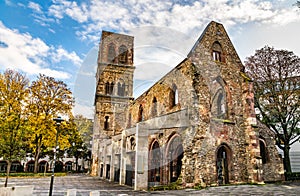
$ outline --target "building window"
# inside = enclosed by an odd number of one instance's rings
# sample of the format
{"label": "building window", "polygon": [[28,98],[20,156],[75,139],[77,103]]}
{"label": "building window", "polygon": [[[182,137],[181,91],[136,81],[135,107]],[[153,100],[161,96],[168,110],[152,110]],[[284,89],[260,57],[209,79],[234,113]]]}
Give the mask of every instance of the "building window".
{"label": "building window", "polygon": [[268,159],[268,154],[265,141],[261,136],[259,139],[260,151],[260,155],[262,160],[262,164],[266,164],[268,162],[269,158]]}
{"label": "building window", "polygon": [[106,82],[105,85],[105,94],[111,94],[109,92],[111,91],[109,90],[110,86],[109,82]]}
{"label": "building window", "polygon": [[156,97],[154,97],[152,103],[152,116],[157,116],[157,101]]}
{"label": "building window", "polygon": [[107,56],[108,62],[114,62],[115,60],[116,55],[115,48],[114,44],[110,43],[112,44],[109,44],[108,48],[108,52]]}
{"label": "building window", "polygon": [[126,63],[127,61],[127,57],[128,53],[127,55],[128,51],[127,53],[127,47],[123,45],[121,47],[120,45],[119,52],[119,63]]}
{"label": "building window", "polygon": [[212,56],[213,60],[219,62],[223,62],[222,53],[222,48],[220,43],[218,42],[214,42],[213,46],[212,47]]}
{"label": "building window", "polygon": [[120,81],[122,82],[118,82],[118,95],[120,96],[124,96],[125,94],[125,85],[124,81]]}
{"label": "building window", "polygon": [[172,87],[172,88],[169,95],[170,107],[172,107],[178,104],[178,90],[176,85],[174,84]]}
{"label": "building window", "polygon": [[113,82],[109,83],[111,82],[106,82],[105,85],[105,93],[108,95],[112,95],[113,94],[114,84]]}
{"label": "building window", "polygon": [[141,104],[139,107],[138,120],[138,122],[140,122],[144,120],[143,108]]}
{"label": "building window", "polygon": [[109,127],[109,116],[105,116],[104,126],[104,130],[107,130]]}

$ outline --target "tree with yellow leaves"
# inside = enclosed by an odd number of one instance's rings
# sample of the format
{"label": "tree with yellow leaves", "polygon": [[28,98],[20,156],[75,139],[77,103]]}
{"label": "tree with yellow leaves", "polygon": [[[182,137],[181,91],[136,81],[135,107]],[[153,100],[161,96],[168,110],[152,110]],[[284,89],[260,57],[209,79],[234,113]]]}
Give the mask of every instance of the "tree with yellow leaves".
{"label": "tree with yellow leaves", "polygon": [[4,74],[0,74],[0,158],[7,161],[7,173],[5,183],[5,188],[7,185],[8,179],[12,162],[13,161],[22,159],[25,155],[25,151],[23,150],[25,145],[26,129],[24,117],[24,108],[27,102],[28,89],[27,89],[29,81],[25,76],[19,73],[12,70],[6,70]]}
{"label": "tree with yellow leaves", "polygon": [[[41,152],[51,148],[55,148],[55,140],[57,128],[53,119],[59,115],[63,115],[68,117],[72,117],[71,110],[74,104],[74,100],[72,96],[72,92],[68,89],[66,84],[62,81],[58,81],[51,77],[40,74],[35,82],[34,80],[30,86],[29,103],[27,106],[28,114],[28,120],[30,133],[29,134],[29,148],[31,149],[34,156],[35,163],[34,172],[36,173],[38,170],[38,162],[41,157]],[[62,149],[69,146],[68,135],[64,134],[58,134],[59,138],[60,149]],[[59,128],[63,130],[63,125]]]}

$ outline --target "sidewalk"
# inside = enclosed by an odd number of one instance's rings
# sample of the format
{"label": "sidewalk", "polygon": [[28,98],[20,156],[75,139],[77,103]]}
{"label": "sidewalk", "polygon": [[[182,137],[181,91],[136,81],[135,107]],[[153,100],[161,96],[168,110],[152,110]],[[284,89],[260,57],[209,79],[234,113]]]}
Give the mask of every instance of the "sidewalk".
{"label": "sidewalk", "polygon": [[[99,179],[98,177],[92,177],[85,175],[71,175],[73,176],[57,177],[54,178],[53,196],[60,196],[67,195],[67,192],[74,194],[76,191],[76,196],[89,196],[92,191],[95,194],[99,194],[102,196],[110,196],[143,195],[158,195],[179,196],[186,195],[184,196],[192,195],[207,196],[218,195],[227,196],[225,195],[238,196],[242,195],[245,196],[253,196],[257,195],[261,196],[266,195],[300,195],[300,182],[286,182],[279,184],[251,185],[239,185],[212,187],[200,190],[188,189],[183,190],[161,191],[146,192],[140,191],[134,191],[131,187],[118,185],[118,184]],[[33,196],[49,196],[50,177],[42,178],[10,178],[8,183],[18,186],[24,186],[33,185],[34,187]],[[0,184],[4,183],[5,178],[0,178]]]}

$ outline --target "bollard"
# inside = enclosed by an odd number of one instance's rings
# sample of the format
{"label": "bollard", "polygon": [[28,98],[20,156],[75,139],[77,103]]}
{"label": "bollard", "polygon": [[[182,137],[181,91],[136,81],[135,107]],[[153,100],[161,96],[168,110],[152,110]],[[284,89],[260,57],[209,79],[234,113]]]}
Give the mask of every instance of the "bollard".
{"label": "bollard", "polygon": [[90,194],[90,196],[100,196],[100,191],[91,191]]}
{"label": "bollard", "polygon": [[68,189],[67,192],[67,196],[76,196],[76,189]]}

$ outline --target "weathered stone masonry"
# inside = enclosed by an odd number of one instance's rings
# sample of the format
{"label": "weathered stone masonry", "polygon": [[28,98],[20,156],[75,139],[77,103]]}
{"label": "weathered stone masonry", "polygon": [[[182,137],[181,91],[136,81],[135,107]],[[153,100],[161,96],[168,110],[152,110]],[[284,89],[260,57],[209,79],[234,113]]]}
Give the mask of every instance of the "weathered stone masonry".
{"label": "weathered stone masonry", "polygon": [[257,124],[254,109],[252,82],[243,72],[244,68],[223,26],[215,22],[211,22],[206,28],[186,58],[172,70],[157,82],[148,90],[135,100],[132,97],[133,67],[133,37],[129,36],[106,32],[102,32],[102,36],[99,51],[97,77],[97,89],[95,99],[95,119],[93,149],[93,174],[121,184],[133,185],[135,189],[146,189],[152,186],[167,184],[180,180],[184,187],[230,184],[237,183],[260,183],[264,181],[275,181],[282,180],[283,170],[282,161],[279,156],[272,138],[272,133],[267,128]]}

